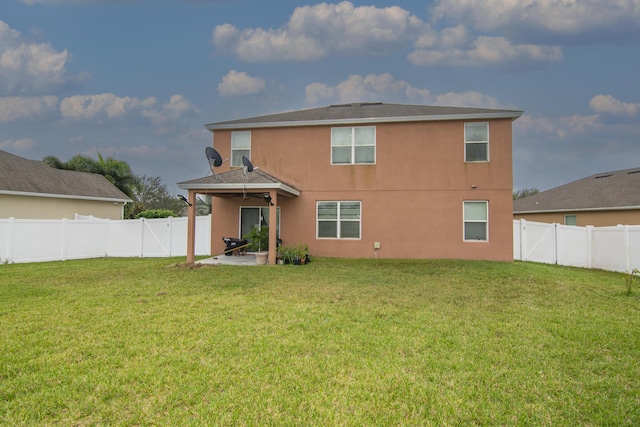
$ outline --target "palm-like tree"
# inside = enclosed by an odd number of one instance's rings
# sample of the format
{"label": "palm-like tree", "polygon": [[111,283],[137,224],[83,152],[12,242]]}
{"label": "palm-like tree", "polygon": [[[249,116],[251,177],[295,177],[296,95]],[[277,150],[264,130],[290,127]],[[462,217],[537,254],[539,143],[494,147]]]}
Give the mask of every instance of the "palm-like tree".
{"label": "palm-like tree", "polygon": [[110,157],[104,158],[98,151],[98,160],[83,154],[78,154],[69,159],[66,163],[54,156],[47,156],[42,160],[53,168],[101,174],[130,198],[134,198],[133,188],[137,179],[127,162]]}

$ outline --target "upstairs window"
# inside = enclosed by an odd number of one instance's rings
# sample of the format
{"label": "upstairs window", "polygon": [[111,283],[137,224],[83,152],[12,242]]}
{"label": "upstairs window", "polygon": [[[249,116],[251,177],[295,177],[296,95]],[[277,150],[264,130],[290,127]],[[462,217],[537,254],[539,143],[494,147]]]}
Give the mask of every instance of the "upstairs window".
{"label": "upstairs window", "polygon": [[317,237],[322,238],[345,239],[359,239],[361,234],[361,203],[358,201],[319,201],[317,204]]}
{"label": "upstairs window", "polygon": [[463,205],[464,227],[464,241],[488,241],[488,201],[465,201]]}
{"label": "upstairs window", "polygon": [[250,160],[251,146],[251,131],[240,131],[236,132],[231,132],[231,167],[243,167],[242,157],[245,156]]}
{"label": "upstairs window", "polygon": [[464,134],[465,142],[465,162],[489,162],[489,126],[488,122],[472,122],[470,123],[465,123],[465,130]]}
{"label": "upstairs window", "polygon": [[331,138],[331,164],[375,164],[376,129],[373,125],[364,127],[342,127],[332,128]]}

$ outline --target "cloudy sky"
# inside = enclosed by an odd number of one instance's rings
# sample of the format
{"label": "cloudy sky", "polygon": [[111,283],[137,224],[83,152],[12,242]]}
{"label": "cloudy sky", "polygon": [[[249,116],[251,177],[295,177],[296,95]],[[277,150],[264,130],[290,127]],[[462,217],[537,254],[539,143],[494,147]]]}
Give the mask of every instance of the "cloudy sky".
{"label": "cloudy sky", "polygon": [[514,124],[514,187],[547,189],[599,172],[640,166],[640,0],[423,0],[316,2],[281,0],[3,0],[0,9],[0,149],[34,160],[52,154],[65,161],[77,153],[111,155],[130,164],[137,175],[160,176],[173,194],[181,192],[174,183],[208,174],[204,148],[212,142],[205,123],[340,103],[364,101],[518,109],[525,112]]}

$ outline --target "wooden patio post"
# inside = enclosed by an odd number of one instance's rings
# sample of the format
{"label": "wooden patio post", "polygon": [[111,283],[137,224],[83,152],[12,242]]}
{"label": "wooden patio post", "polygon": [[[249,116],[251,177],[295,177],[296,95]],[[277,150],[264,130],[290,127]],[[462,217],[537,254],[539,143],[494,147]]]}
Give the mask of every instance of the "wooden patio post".
{"label": "wooden patio post", "polygon": [[188,208],[187,238],[187,258],[186,262],[190,264],[195,262],[195,236],[196,214],[196,193],[192,190],[188,190],[188,202],[191,204]]}
{"label": "wooden patio post", "polygon": [[276,265],[277,255],[277,191],[272,190],[269,192],[271,199],[271,204],[269,207],[269,239],[268,260],[268,264],[272,265]]}

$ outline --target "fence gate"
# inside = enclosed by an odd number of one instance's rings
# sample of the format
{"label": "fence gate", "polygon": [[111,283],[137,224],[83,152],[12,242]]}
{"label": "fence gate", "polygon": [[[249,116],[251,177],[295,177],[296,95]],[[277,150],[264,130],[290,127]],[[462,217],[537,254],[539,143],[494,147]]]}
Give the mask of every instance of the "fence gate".
{"label": "fence gate", "polygon": [[520,229],[520,242],[521,248],[520,252],[521,260],[528,261],[553,264],[557,263],[557,224],[534,223],[521,220]]}

